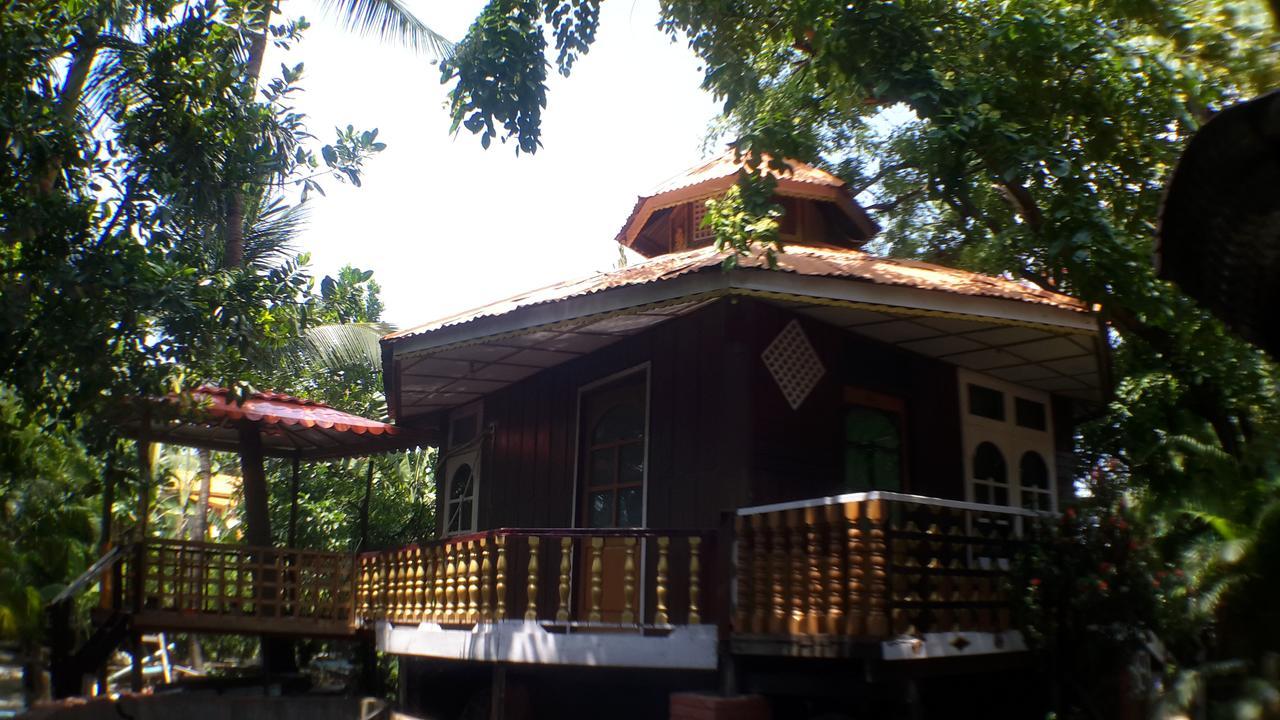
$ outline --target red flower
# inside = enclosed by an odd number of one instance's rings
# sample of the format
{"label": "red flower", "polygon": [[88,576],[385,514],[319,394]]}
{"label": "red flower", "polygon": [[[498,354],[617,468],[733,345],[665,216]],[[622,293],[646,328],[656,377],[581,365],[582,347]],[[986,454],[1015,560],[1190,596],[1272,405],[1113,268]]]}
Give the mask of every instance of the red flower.
{"label": "red flower", "polygon": [[1110,572],[1112,567],[1110,563],[1106,562],[1099,563],[1098,569],[1100,573],[1106,573]]}
{"label": "red flower", "polygon": [[1032,578],[1029,583],[1034,587],[1038,587],[1041,583],[1041,579],[1039,578]]}
{"label": "red flower", "polygon": [[1109,588],[1108,583],[1104,580],[1099,580],[1097,585],[1100,592],[1107,592]]}
{"label": "red flower", "polygon": [[1076,516],[1076,512],[1074,508],[1068,507],[1065,512],[1065,516],[1070,519],[1074,519]]}

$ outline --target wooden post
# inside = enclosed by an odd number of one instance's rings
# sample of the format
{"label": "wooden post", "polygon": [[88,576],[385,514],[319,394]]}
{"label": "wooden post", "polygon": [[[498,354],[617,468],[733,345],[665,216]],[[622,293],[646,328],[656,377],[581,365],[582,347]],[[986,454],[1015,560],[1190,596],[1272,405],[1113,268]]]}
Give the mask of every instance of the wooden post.
{"label": "wooden post", "polygon": [[435,568],[433,581],[434,601],[434,614],[433,621],[439,623],[446,621],[448,609],[447,604],[446,586],[447,564],[446,551],[444,545],[437,545],[433,550],[435,558]]}
{"label": "wooden post", "polygon": [[258,427],[249,421],[239,424],[239,447],[245,510],[245,537],[247,544],[267,548],[273,544],[269,517],[268,498],[262,443]]}
{"label": "wooden post", "polygon": [[296,451],[292,458],[290,490],[290,510],[287,533],[287,547],[296,549],[297,545],[296,533],[298,514],[298,500],[300,476],[300,458]]}
{"label": "wooden post", "polygon": [[456,552],[457,544],[450,542],[446,546],[447,555],[445,577],[445,622],[454,622],[457,616],[458,601],[457,580],[458,557]]}
{"label": "wooden post", "polygon": [[491,607],[491,566],[489,542],[487,537],[479,541],[481,546],[480,583],[479,621],[488,622],[492,620]]}
{"label": "wooden post", "polygon": [[786,630],[791,634],[804,634],[808,599],[807,595],[808,585],[808,559],[805,554],[804,542],[805,530],[805,518],[803,510],[797,509],[786,513],[789,527],[790,541],[790,575],[789,579],[790,609]]}
{"label": "wooden post", "polygon": [[869,607],[866,627],[868,634],[878,637],[886,636],[889,630],[887,616],[888,575],[887,570],[888,565],[884,526],[884,505],[882,500],[870,500],[865,504],[870,527],[869,536]]}
{"label": "wooden post", "polygon": [[770,611],[767,632],[771,634],[781,634],[787,632],[787,600],[788,570],[786,544],[787,532],[785,524],[786,516],[785,512],[775,512],[768,515],[770,528],[771,550],[770,576],[771,586]]}
{"label": "wooden post", "polygon": [[808,575],[806,592],[807,600],[807,612],[804,622],[804,633],[809,634],[825,633],[826,615],[825,607],[828,598],[825,588],[827,554],[820,543],[819,528],[823,514],[823,509],[811,506],[804,511],[805,551]]}
{"label": "wooden post", "polygon": [[845,536],[840,505],[827,505],[824,512],[826,551],[826,614],[824,632],[831,635],[839,635],[843,630],[843,606],[846,579],[842,567],[842,559]]}
{"label": "wooden post", "polygon": [[479,556],[475,541],[467,541],[468,570],[467,575],[468,582],[467,587],[468,602],[467,607],[467,622],[476,622],[479,615],[479,596],[480,592],[479,581],[479,573],[480,569]]}

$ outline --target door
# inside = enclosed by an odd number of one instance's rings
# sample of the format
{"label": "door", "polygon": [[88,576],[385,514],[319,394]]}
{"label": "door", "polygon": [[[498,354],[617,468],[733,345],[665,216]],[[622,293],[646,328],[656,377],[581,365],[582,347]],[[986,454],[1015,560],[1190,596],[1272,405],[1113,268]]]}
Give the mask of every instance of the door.
{"label": "door", "polygon": [[[589,529],[638,528],[644,526],[647,441],[647,372],[639,371],[583,392],[580,406],[578,527]],[[606,537],[601,546],[601,622],[622,622],[627,605],[624,591],[628,545],[624,538]],[[578,561],[577,583],[578,620],[587,620],[590,608],[590,541],[582,540]],[[639,595],[641,568],[641,545],[637,543],[632,548],[634,593],[629,606],[635,617],[639,617]]]}

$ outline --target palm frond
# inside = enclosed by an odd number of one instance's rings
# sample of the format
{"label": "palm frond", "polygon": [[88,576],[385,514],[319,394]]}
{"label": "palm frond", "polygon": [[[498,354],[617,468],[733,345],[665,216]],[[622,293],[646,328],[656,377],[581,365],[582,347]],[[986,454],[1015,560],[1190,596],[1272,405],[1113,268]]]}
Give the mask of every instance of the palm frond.
{"label": "palm frond", "polygon": [[303,362],[312,367],[332,369],[347,368],[357,366],[380,369],[382,360],[380,338],[394,329],[390,324],[379,322],[342,323],[319,325],[307,329],[300,339],[298,353]]}
{"label": "palm frond", "polygon": [[294,242],[309,217],[304,205],[286,205],[281,198],[274,198],[255,213],[250,226],[246,228],[244,236],[244,260],[246,265],[262,271],[268,270],[280,263],[291,259],[295,253]]}
{"label": "palm frond", "polygon": [[334,14],[342,25],[360,34],[374,37],[381,41],[399,43],[419,53],[432,52],[441,60],[453,56],[455,44],[429,27],[414,15],[400,0],[322,0],[322,8],[327,12]]}

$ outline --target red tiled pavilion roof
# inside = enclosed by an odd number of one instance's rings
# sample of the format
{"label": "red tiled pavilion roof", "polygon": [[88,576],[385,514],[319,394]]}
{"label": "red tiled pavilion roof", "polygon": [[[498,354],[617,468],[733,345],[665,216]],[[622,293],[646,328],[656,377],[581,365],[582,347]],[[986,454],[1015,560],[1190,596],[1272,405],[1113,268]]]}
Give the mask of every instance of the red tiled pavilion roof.
{"label": "red tiled pavilion roof", "polygon": [[323,403],[269,391],[253,392],[239,403],[228,389],[207,385],[182,394],[171,394],[153,401],[153,413],[145,431],[139,423],[125,429],[129,434],[159,442],[235,452],[239,446],[239,427],[246,422],[259,428],[264,454],[270,456],[321,459],[364,455],[408,448],[421,444],[419,438],[404,428],[341,411]]}

